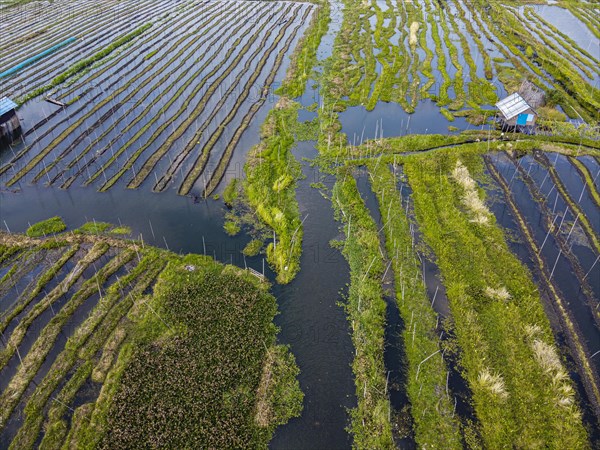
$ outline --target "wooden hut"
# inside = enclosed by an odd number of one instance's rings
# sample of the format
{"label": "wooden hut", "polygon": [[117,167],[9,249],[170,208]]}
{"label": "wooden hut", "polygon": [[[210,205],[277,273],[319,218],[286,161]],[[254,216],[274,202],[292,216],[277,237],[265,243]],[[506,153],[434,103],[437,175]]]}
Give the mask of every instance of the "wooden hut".
{"label": "wooden hut", "polygon": [[503,127],[519,127],[534,126],[537,117],[537,114],[531,105],[518,93],[514,93],[503,99],[495,105],[499,112],[499,118]]}
{"label": "wooden hut", "polygon": [[20,122],[16,113],[17,104],[5,96],[0,99],[0,141],[11,143],[20,134],[21,130]]}

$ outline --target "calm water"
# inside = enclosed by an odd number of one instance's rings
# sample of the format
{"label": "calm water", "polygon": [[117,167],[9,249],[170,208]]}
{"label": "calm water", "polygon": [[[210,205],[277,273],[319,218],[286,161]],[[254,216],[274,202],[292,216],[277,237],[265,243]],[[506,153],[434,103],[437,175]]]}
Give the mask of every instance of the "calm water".
{"label": "calm water", "polygon": [[[349,278],[347,263],[338,251],[330,248],[329,241],[340,237],[338,224],[334,221],[331,202],[310,186],[312,182],[323,181],[328,187],[334,182],[303,162],[304,179],[299,182],[297,196],[304,225],[303,251],[300,272],[293,282],[285,286],[273,285],[280,312],[275,321],[281,329],[279,341],[290,345],[301,371],[299,380],[306,397],[302,416],[277,429],[271,445],[273,449],[339,449],[351,447],[351,440],[345,429],[349,424],[348,410],[356,404],[354,381],[350,365],[353,357],[353,350],[346,316],[339,304]],[[206,253],[221,261],[243,267],[245,263],[259,271],[263,271],[263,256],[258,256],[244,261],[241,251],[249,240],[244,234],[232,238],[222,231],[224,208],[221,201],[210,200],[195,202],[192,198],[178,196],[172,188],[160,194],[151,193],[147,185],[137,190],[128,190],[121,185],[106,193],[98,193],[93,189],[74,186],[67,191],[22,183],[16,187],[18,192],[0,190],[0,226],[14,232],[24,232],[29,224],[56,215],[61,215],[70,228],[75,228],[87,221],[96,220],[131,226],[133,238],[142,236],[146,243],[183,253]],[[399,105],[379,102],[371,113],[360,107],[353,107],[340,114],[342,129],[351,143],[370,138],[400,136],[412,133],[448,133],[449,124],[463,130],[474,127],[461,118],[449,123],[429,99],[419,104],[414,115],[406,114]],[[224,180],[243,175],[243,164],[248,150],[258,142],[259,128],[273,102],[268,102],[256,116],[237,147]],[[571,32],[575,18],[568,14],[557,16],[552,7],[536,7],[541,15],[564,31],[586,49],[590,44],[584,30]],[[341,4],[334,2],[332,6],[332,21],[330,29],[318,51],[320,61],[330,56],[334,37],[340,27],[343,15]],[[24,127],[52,111],[52,105],[41,103],[22,110]],[[300,100],[304,107],[319,101],[319,92],[309,80],[307,92]],[[299,144],[295,152],[297,158],[312,158],[317,154],[311,142]],[[529,259],[525,248],[512,246],[522,259]],[[1,149],[0,162],[10,158],[9,149]],[[391,361],[389,351],[386,355],[386,364],[390,367],[399,361]],[[284,63],[276,79],[282,80],[286,68]],[[429,295],[434,295],[438,285],[430,284]],[[301,118],[308,120],[314,115],[304,112]],[[273,281],[273,273],[266,267],[266,275]],[[426,272],[435,280],[434,268]],[[597,330],[590,328],[590,337]]]}

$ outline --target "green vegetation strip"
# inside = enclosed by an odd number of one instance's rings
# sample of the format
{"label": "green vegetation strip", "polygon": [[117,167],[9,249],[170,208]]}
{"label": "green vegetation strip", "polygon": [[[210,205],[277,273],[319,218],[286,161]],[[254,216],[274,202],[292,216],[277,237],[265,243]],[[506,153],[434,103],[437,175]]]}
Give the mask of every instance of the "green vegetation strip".
{"label": "green vegetation strip", "polygon": [[[127,275],[110,286],[102,296],[90,314],[68,339],[64,349],[56,358],[47,374],[36,387],[24,409],[25,419],[11,445],[14,449],[28,448],[34,445],[44,418],[43,412],[45,406],[52,394],[79,359],[81,363],[75,374],[61,390],[52,403],[48,415],[47,431],[42,442],[54,449],[62,440],[65,430],[62,418],[80,387],[91,374],[93,367],[93,358],[100,349],[116,325],[128,311],[137,297],[152,284],[164,266],[156,252],[151,252]],[[132,286],[127,293],[123,291]],[[131,251],[130,257],[135,254]]]}
{"label": "green vegetation strip", "polygon": [[[124,250],[105,265],[90,279],[84,282],[79,290],[70,298],[62,309],[56,313],[40,333],[38,338],[22,361],[16,373],[0,396],[0,427],[4,427],[13,410],[16,406],[27,387],[43,363],[54,344],[65,323],[82,304],[90,296],[97,292],[102,296],[100,286],[123,265],[135,256],[135,252],[131,250]],[[11,336],[11,345],[13,340],[14,332]]]}
{"label": "green vegetation strip", "polygon": [[471,174],[481,174],[483,169],[481,157],[465,152],[453,151],[406,159],[405,170],[412,188],[416,215],[425,241],[435,252],[449,299],[457,342],[461,349],[460,362],[472,392],[475,412],[479,421],[479,433],[486,448],[515,446],[527,448],[536,445],[553,447],[586,448],[587,436],[581,421],[581,412],[575,401],[574,389],[555,347],[550,326],[529,272],[509,250],[503,233],[496,225]]}
{"label": "green vegetation strip", "polygon": [[[121,378],[111,406],[105,410],[105,433],[99,443],[100,447],[113,448],[166,445],[184,448],[192,446],[202,448],[260,448],[265,447],[276,425],[299,413],[302,399],[295,376],[293,357],[287,356],[280,359],[276,369],[268,361],[276,355],[285,355],[283,351],[271,356],[268,349],[275,344],[275,329],[272,323],[277,304],[257,279],[232,266],[223,267],[202,256],[190,255],[180,259],[172,259],[155,286],[155,293],[136,331],[137,348]],[[93,424],[100,412],[97,406],[91,420]],[[270,379],[273,386],[259,388]],[[262,380],[264,371],[274,376]],[[185,265],[195,267],[193,271],[186,270]],[[273,375],[278,372],[286,375],[280,378]],[[264,399],[267,392],[276,397]]]}
{"label": "green vegetation strip", "polygon": [[[14,354],[17,347],[22,341],[29,327],[35,319],[55,302],[68,292],[68,291],[77,281],[86,269],[108,251],[108,244],[98,243],[93,246],[87,253],[51,292],[47,294],[38,302],[34,306],[20,321],[13,331],[4,350],[0,352],[0,368],[3,367]],[[9,320],[2,322],[2,331],[8,326]]]}
{"label": "green vegetation strip", "polygon": [[[316,51],[326,31],[330,12],[328,1],[323,8],[319,8],[292,56],[282,88],[277,92],[282,95],[274,109],[269,112],[261,128],[261,142],[248,153],[244,169],[246,176],[243,186],[244,190],[244,199],[255,211],[260,221],[270,227],[278,238],[278,242],[268,244],[266,252],[268,261],[277,273],[277,282],[288,283],[293,279],[300,269],[301,246],[303,234],[298,205],[295,195],[296,181],[301,175],[301,168],[291,151],[294,146],[297,126],[297,112],[299,105],[291,100],[291,96],[300,96],[304,91],[309,61],[316,60]],[[263,244],[258,240],[253,240],[244,250],[248,255],[259,252]]]}
{"label": "green vegetation strip", "polygon": [[270,111],[262,128],[261,142],[249,152],[245,167],[246,179],[244,183],[244,190],[249,204],[253,207],[261,221],[274,230],[278,240],[277,245],[270,243],[267,248],[267,260],[277,273],[277,282],[284,283],[291,281],[300,269],[301,244],[303,235],[302,225],[295,193],[296,180],[301,176],[301,168],[291,151],[294,144],[293,125],[297,120],[297,104],[286,105],[281,99],[279,104]]}
{"label": "green vegetation strip", "polygon": [[64,222],[60,217],[57,216],[52,218],[39,222],[29,227],[26,232],[26,235],[30,237],[39,237],[48,235],[58,233],[65,230],[66,226]]}
{"label": "green vegetation strip", "polygon": [[585,164],[584,164],[575,157],[570,156],[569,160],[575,167],[582,178],[590,195],[597,206],[600,207],[600,194],[596,188],[594,182],[594,178]]}
{"label": "green vegetation strip", "polygon": [[311,75],[314,67],[317,63],[317,51],[323,37],[327,32],[329,26],[331,9],[329,1],[324,1],[319,4],[304,35],[297,45],[295,50],[290,57],[290,64],[286,76],[276,94],[293,98],[300,97],[304,92],[306,83]]}
{"label": "green vegetation strip", "polygon": [[[222,69],[224,64],[217,65],[207,74],[203,74],[202,79],[182,104],[174,116],[160,125],[144,145],[140,146],[127,160],[115,174],[100,187],[99,191],[105,191],[112,187],[126,171],[132,170],[135,162],[155,141],[161,133],[167,129],[177,117],[186,114],[186,118],[158,149],[151,155],[140,171],[145,178],[150,172],[158,160],[166,154],[177,138],[181,137],[186,130],[192,125],[197,118],[200,111],[202,111],[214,92],[218,89],[224,79],[236,68],[238,63],[246,56],[246,52],[259,36],[261,31],[267,26],[268,22],[264,21],[261,25],[252,35],[240,51],[239,47],[244,37],[238,37],[234,43],[230,46],[222,61],[227,61],[235,52],[235,57],[220,76],[210,84],[206,91],[198,101],[194,103],[192,113],[188,113],[188,109],[195,95],[201,91],[211,77],[218,73]],[[116,161],[119,156],[127,150],[130,145],[152,126],[153,121],[148,122],[123,146],[93,175],[85,183],[89,184],[103,173],[107,168]],[[208,59],[201,70],[214,61]],[[160,114],[155,116],[155,121],[159,118]],[[190,83],[195,79],[191,77],[189,81]],[[285,10],[289,12],[291,5]],[[270,29],[272,29],[277,25],[273,24]],[[263,44],[267,35],[263,39]]]}
{"label": "green vegetation strip", "polygon": [[386,305],[383,296],[382,286],[383,262],[380,255],[380,243],[376,225],[361,198],[351,171],[340,170],[331,195],[337,219],[343,222],[345,239],[343,243],[342,252],[350,266],[350,283],[346,308],[352,331],[352,340],[356,351],[352,366],[355,377],[356,393],[359,405],[351,411],[351,423],[350,430],[353,436],[354,447],[360,449],[394,449],[390,419],[391,408],[387,394],[387,383],[383,358],[385,318]]}
{"label": "green vegetation strip", "polygon": [[[238,83],[250,68],[256,56],[262,52],[262,56],[244,88],[243,92],[236,93],[236,101],[226,117],[218,126],[200,152],[198,159],[202,171],[214,144],[229,122],[233,119],[242,103],[246,99],[253,84],[262,70],[273,48],[263,52],[269,34],[267,33],[256,47],[254,51],[248,58],[245,64],[227,90],[212,110],[210,114],[181,151],[177,155],[175,159],[169,167],[166,174],[158,181],[159,188],[154,190],[164,189],[184,161],[197,145],[211,122],[228,100],[230,94],[239,88]],[[173,146],[176,140],[183,136],[185,132],[198,117],[193,113],[174,131],[158,150],[151,155],[128,185],[129,188],[137,188],[146,179],[158,162]],[[230,74],[226,71],[209,86],[201,100],[194,109],[195,113],[202,111],[211,97],[221,85],[222,81]],[[233,61],[232,67],[237,63]],[[254,36],[257,38],[259,33]]]}
{"label": "green vegetation strip", "polygon": [[23,104],[32,99],[56,87],[84,69],[107,56],[118,48],[129,42],[149,29],[152,25],[151,23],[147,23],[134,31],[120,38],[102,50],[88,58],[80,61],[69,68],[67,71],[53,79],[49,84],[41,87],[31,92],[20,100],[19,103]]}
{"label": "green vegetation strip", "polygon": [[376,194],[384,227],[387,254],[391,261],[395,280],[396,299],[401,316],[405,325],[402,335],[408,363],[407,383],[406,388],[410,403],[415,432],[415,438],[420,448],[462,448],[458,422],[453,410],[454,406],[446,387],[448,373],[443,359],[435,355],[441,350],[437,330],[437,318],[422,281],[420,264],[414,251],[410,222],[404,211],[401,197],[396,188],[397,182],[386,164],[372,164],[370,168],[372,190]]}
{"label": "green vegetation strip", "polygon": [[[206,199],[217,187],[224,175],[234,151],[244,131],[247,129],[255,115],[268,98],[270,86],[273,82],[285,54],[288,50],[298,30],[298,25],[290,35],[281,50],[277,55],[271,70],[263,85],[264,86],[259,100],[254,103],[241,122],[227,146],[220,159],[218,164],[202,194]],[[220,130],[233,119],[235,114],[232,110],[222,123]],[[250,92],[251,86],[249,83],[245,88],[240,98],[246,98]],[[306,9],[303,21],[305,20],[311,9]],[[252,83],[255,83],[258,73],[255,78],[252,79]],[[275,49],[274,45],[268,52]],[[279,35],[276,41],[279,42]],[[264,57],[266,63],[266,53]],[[221,133],[215,133],[217,136]]]}
{"label": "green vegetation strip", "polygon": [[525,241],[530,247],[530,252],[533,256],[542,282],[548,293],[558,313],[566,335],[572,349],[572,354],[579,366],[583,382],[589,396],[589,399],[597,411],[600,404],[600,389],[598,386],[595,373],[592,369],[583,344],[578,335],[573,322],[566,307],[565,302],[561,297],[552,283],[545,263],[540,254],[540,250],[526,222],[520,213],[510,193],[509,187],[506,181],[491,162],[488,160],[487,166],[490,172],[502,189],[507,202],[523,236]]}

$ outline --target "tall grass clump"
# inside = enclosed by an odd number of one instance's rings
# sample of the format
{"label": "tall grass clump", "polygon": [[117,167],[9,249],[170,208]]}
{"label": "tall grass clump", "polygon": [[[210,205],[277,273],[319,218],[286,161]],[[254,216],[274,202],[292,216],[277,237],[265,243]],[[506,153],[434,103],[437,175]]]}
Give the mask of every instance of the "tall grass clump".
{"label": "tall grass clump", "polygon": [[[537,337],[544,347],[554,346],[552,333],[537,290],[526,267],[510,252],[504,234],[490,215],[485,224],[472,219],[472,210],[465,211],[465,185],[476,193],[483,203],[482,190],[470,180],[482,176],[483,166],[481,156],[453,151],[407,158],[405,168],[413,193],[416,216],[426,243],[433,249],[446,286],[457,342],[461,350],[460,362],[472,393],[474,407],[483,444],[489,448],[516,447],[587,448],[588,442],[578,406],[555,401],[563,389],[560,385],[549,383],[549,376],[533,346],[526,338],[526,332],[533,324],[540,328]],[[570,380],[563,380],[570,387]]]}

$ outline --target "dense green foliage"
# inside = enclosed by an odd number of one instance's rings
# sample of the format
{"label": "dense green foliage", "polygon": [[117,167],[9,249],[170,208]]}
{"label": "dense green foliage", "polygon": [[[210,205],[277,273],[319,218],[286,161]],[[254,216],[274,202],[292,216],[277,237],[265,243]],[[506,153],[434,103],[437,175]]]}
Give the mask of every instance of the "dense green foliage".
{"label": "dense green foliage", "polygon": [[301,175],[301,167],[292,153],[296,140],[315,139],[316,121],[301,125],[297,120],[299,104],[291,99],[301,96],[316,64],[318,48],[330,22],[330,7],[328,1],[323,1],[292,55],[285,79],[277,92],[281,96],[274,109],[270,111],[261,128],[261,142],[250,151],[245,167],[246,179],[244,185],[245,200],[254,209],[259,220],[274,231],[277,241],[269,244],[266,249],[267,260],[277,274],[277,282],[286,284],[292,280],[300,269],[299,264],[303,234],[302,223],[295,194],[296,183]]}
{"label": "dense green foliage", "polygon": [[286,77],[283,81],[281,86],[277,91],[278,94],[290,98],[295,98],[301,96],[305,89],[305,85],[312,74],[313,69],[317,62],[317,50],[321,42],[322,38],[327,31],[330,20],[330,8],[329,1],[324,0],[319,2],[319,6],[317,11],[313,16],[307,30],[294,51],[290,58],[290,65],[288,69]]}
{"label": "dense green foliage", "polygon": [[253,239],[247,244],[243,250],[243,254],[250,257],[258,255],[263,246],[263,241],[262,241],[258,239]]}
{"label": "dense green foliage", "polygon": [[[434,356],[441,351],[437,327],[438,319],[432,307],[432,302],[427,295],[421,276],[421,267],[414,250],[414,245],[410,222],[404,211],[401,198],[396,187],[397,181],[386,164],[371,164],[371,186],[378,199],[380,212],[383,220],[387,254],[392,263],[391,267],[395,276],[396,301],[405,327],[403,331],[403,339],[408,365],[408,372],[406,388],[410,402],[415,431],[415,438],[420,448],[461,448],[460,436],[458,422],[453,409],[453,402],[446,389],[447,371],[443,359]],[[431,409],[432,403],[438,406]]]}
{"label": "dense green foliage", "polygon": [[223,200],[226,205],[231,207],[237,199],[239,194],[238,187],[238,178],[233,178],[223,191]]}
{"label": "dense green foliage", "polygon": [[114,226],[112,224],[104,222],[91,221],[84,224],[73,232],[77,233],[90,234],[100,234],[105,232]]}
{"label": "dense green foliage", "polygon": [[481,194],[470,174],[481,175],[482,161],[476,156],[460,155],[441,154],[413,157],[404,166],[412,189],[416,214],[425,240],[435,252],[448,294],[457,340],[461,350],[461,363],[473,394],[473,400],[483,442],[489,448],[512,446],[527,448],[534,446],[586,448],[587,436],[581,422],[581,413],[575,402],[572,384],[557,354],[549,324],[529,272],[509,250],[502,231],[495,225],[493,217],[481,201]]}
{"label": "dense green foliage", "polygon": [[66,225],[61,217],[56,216],[42,221],[41,221],[29,227],[26,232],[27,236],[32,237],[39,237],[48,235],[58,233],[66,229]]}
{"label": "dense green foliage", "polygon": [[246,173],[245,192],[249,203],[261,221],[275,231],[277,242],[268,244],[266,251],[268,261],[277,273],[277,281],[281,283],[289,283],[299,270],[299,262],[303,232],[295,192],[296,181],[301,175],[300,166],[291,151],[295,143],[294,125],[297,121],[297,104],[286,100],[283,96],[277,106],[269,113],[263,126],[261,143],[251,150],[245,168]]}
{"label": "dense green foliage", "polygon": [[[12,449],[31,448],[39,441],[41,448],[129,448],[173,443],[182,448],[265,448],[275,428],[301,413],[303,396],[296,378],[299,371],[288,348],[274,343],[277,330],[272,321],[276,311],[276,301],[268,292],[268,285],[241,269],[216,263],[211,258],[192,255],[182,257],[169,252],[112,237],[111,224],[91,223],[82,226],[79,233],[67,233],[44,239],[0,233],[2,268],[8,267],[12,280],[0,279],[0,293],[37,267],[41,268],[35,278],[7,310],[0,325],[7,342],[0,353],[0,370],[18,353],[21,363],[0,394],[0,427],[5,427],[21,402],[23,421],[10,445]],[[48,323],[38,331],[29,350],[21,345],[38,319],[49,311],[53,313]],[[100,393],[89,396],[90,381],[100,384]],[[84,311],[83,321],[68,327]],[[63,346],[57,339],[64,334],[67,339]],[[83,395],[89,403],[77,405]],[[35,378],[34,389],[27,389]]]}
{"label": "dense green foliage", "polygon": [[[262,428],[255,423],[256,397],[266,348],[274,344],[275,327],[271,323],[277,309],[273,298],[248,275],[244,277],[231,267],[225,268],[198,256],[187,256],[181,261],[171,262],[156,284],[152,307],[157,314],[147,314],[141,326],[145,340],[151,339],[137,350],[124,374],[109,417],[108,432],[100,447],[109,448],[153,447],[167,445],[182,448],[254,448],[266,446],[274,425],[269,422]],[[298,385],[292,371],[290,392],[294,399],[283,408],[292,408],[296,415],[301,395],[293,394]],[[277,410],[277,423],[285,422],[289,416]],[[185,270],[184,265],[194,265],[195,270]]]}

